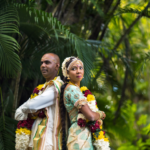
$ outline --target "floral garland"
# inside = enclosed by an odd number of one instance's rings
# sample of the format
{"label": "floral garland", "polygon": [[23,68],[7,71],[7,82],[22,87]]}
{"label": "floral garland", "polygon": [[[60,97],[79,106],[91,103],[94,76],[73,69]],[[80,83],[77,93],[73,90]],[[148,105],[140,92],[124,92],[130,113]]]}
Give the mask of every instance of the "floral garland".
{"label": "floral garland", "polygon": [[64,77],[67,77],[68,76],[67,71],[66,64],[70,59],[70,57],[68,57],[63,61],[62,66],[62,73]]}
{"label": "floral garland", "polygon": [[[110,150],[108,138],[105,138],[105,131],[102,131],[102,125],[100,126],[98,122],[99,121],[90,121],[86,119],[84,115],[80,112],[79,113],[77,119],[78,120],[78,124],[80,127],[84,127],[87,126],[90,130],[92,134],[93,144],[95,146],[96,150]],[[97,106],[97,103],[94,96],[90,91],[87,87],[84,86],[80,88],[81,91],[87,99],[88,103],[88,105],[92,111],[97,112],[99,111],[100,112]]]}
{"label": "floral garland", "polygon": [[[46,117],[46,116],[43,110],[40,110],[42,111],[38,114],[39,115],[31,118],[27,118],[27,120],[23,120],[18,122],[16,132],[16,138],[15,142],[16,142],[15,148],[18,150],[26,150],[28,148],[29,144],[30,137],[32,125],[33,125],[34,121],[37,117],[42,118]],[[43,90],[47,87],[45,86],[47,85],[43,84],[38,86],[33,90],[33,92],[30,97],[30,99],[31,99],[41,94],[42,94]]]}

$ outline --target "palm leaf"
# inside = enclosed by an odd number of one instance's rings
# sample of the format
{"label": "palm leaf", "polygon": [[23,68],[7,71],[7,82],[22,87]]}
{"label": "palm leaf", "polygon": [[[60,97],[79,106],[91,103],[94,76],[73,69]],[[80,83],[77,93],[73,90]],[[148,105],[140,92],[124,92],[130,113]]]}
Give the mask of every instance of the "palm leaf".
{"label": "palm leaf", "polygon": [[[4,7],[0,9],[0,63],[1,75],[11,76],[15,74],[17,71],[21,69],[21,65],[20,60],[16,52],[20,49],[19,45],[17,42],[11,35],[15,33],[19,33],[18,24],[18,17],[16,9],[12,6],[5,6],[4,4]],[[4,1],[1,1],[1,5],[2,3]]]}
{"label": "palm leaf", "polygon": [[[37,68],[37,65],[33,66],[35,60],[39,61],[40,62],[41,55],[47,52],[52,52],[58,54],[59,57],[60,55],[61,62],[63,61],[65,57],[72,56],[72,55],[77,56],[84,62],[85,74],[85,76],[83,82],[86,86],[90,80],[91,76],[90,75],[90,71],[93,67],[94,55],[94,51],[92,50],[92,46],[84,40],[73,34],[55,18],[53,17],[51,13],[48,13],[31,8],[25,5],[19,4],[14,4],[17,8],[19,14],[20,22],[20,32],[27,37],[28,41],[29,42],[23,41],[26,42],[26,51],[21,48],[20,52],[20,56],[24,55],[23,56],[25,58],[30,58],[29,66],[32,66],[32,68]],[[31,67],[27,67],[31,70],[26,72],[32,72],[32,71]],[[20,45],[25,45],[22,43],[20,43]],[[22,61],[27,62],[28,61],[24,60]],[[24,69],[24,64],[23,67]]]}
{"label": "palm leaf", "polygon": [[10,105],[7,104],[11,102],[12,102],[10,98],[8,98],[5,102],[3,99],[1,89],[0,87],[0,94],[1,98],[0,105],[0,149],[3,150],[10,150],[10,149],[14,150],[15,144],[15,135],[16,121],[6,116],[6,115],[10,110],[9,108],[9,111],[7,111],[10,106]]}

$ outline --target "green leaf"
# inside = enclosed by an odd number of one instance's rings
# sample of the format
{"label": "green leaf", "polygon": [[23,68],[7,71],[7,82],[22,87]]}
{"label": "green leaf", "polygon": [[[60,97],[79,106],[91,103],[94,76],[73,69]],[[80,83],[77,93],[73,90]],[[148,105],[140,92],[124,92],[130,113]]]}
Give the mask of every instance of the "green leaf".
{"label": "green leaf", "polygon": [[138,121],[137,120],[137,125],[141,126],[139,125],[145,125],[147,121],[147,115],[141,115]]}
{"label": "green leaf", "polygon": [[0,10],[0,63],[1,75],[9,77],[15,75],[16,73],[17,72],[21,70],[21,64],[20,59],[17,53],[18,52],[20,47],[18,43],[12,36],[12,34],[16,33],[19,34],[18,23],[19,25],[18,19],[18,15],[16,9],[15,10],[14,6],[6,6]]}
{"label": "green leaf", "polygon": [[126,6],[128,7],[120,8],[117,10],[119,12],[115,15],[120,15],[125,13],[129,13],[142,14],[142,16],[144,16],[150,18],[150,11],[148,10],[144,12],[142,10],[133,8]]}
{"label": "green leaf", "polygon": [[94,132],[95,135],[98,139],[99,133],[99,132]]}
{"label": "green leaf", "polygon": [[148,125],[141,130],[144,132],[141,132],[145,135],[146,135],[150,134],[150,124]]}
{"label": "green leaf", "polygon": [[46,0],[49,5],[53,5],[53,4],[52,0]]}

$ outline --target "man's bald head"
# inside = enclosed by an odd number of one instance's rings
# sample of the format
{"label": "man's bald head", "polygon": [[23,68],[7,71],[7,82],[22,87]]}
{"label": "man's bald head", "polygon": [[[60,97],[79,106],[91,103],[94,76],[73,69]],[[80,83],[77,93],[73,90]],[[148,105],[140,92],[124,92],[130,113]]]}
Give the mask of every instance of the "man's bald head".
{"label": "man's bald head", "polygon": [[60,60],[58,56],[56,54],[52,53],[47,53],[43,55],[41,59],[41,67],[40,67],[43,77],[47,80],[45,81],[49,81],[53,79],[54,79],[55,76],[56,78],[58,70],[60,66]]}
{"label": "man's bald head", "polygon": [[56,64],[57,63],[58,63],[60,67],[60,60],[58,56],[59,55],[57,55],[53,53],[47,53],[42,56],[46,55],[51,57],[51,59],[52,57]]}

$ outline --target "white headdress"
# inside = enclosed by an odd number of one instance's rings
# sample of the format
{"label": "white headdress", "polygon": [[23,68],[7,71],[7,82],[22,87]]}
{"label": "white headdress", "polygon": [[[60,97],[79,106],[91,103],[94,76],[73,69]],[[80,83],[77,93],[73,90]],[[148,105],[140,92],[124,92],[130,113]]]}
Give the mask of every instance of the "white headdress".
{"label": "white headdress", "polygon": [[[69,77],[68,72],[67,74],[67,69],[68,71],[71,66],[72,66],[73,62],[78,61],[80,61],[82,64],[83,66],[83,62],[77,58],[73,56],[69,57],[68,57],[63,61],[62,66],[62,72],[64,77]],[[66,63],[70,61],[70,58],[74,58],[72,62],[70,63],[68,67],[66,67]]]}

